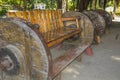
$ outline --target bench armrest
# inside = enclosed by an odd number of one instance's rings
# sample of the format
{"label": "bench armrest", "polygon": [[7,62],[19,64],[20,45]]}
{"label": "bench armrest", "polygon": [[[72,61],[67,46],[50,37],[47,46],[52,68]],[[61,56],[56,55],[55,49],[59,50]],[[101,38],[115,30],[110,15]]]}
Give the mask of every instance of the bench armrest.
{"label": "bench armrest", "polygon": [[62,21],[69,21],[79,19],[77,18],[62,18]]}
{"label": "bench armrest", "polygon": [[77,28],[80,28],[79,23],[79,18],[73,17],[75,18],[62,18],[62,21],[74,21],[72,20],[76,21]]}

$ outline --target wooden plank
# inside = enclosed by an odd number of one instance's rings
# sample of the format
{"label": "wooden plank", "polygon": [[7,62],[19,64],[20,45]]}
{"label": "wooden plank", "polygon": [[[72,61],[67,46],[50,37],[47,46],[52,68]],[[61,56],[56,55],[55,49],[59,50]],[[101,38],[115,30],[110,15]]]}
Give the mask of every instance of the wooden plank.
{"label": "wooden plank", "polygon": [[75,20],[78,18],[62,18],[62,21],[69,21],[72,20],[70,21]]}
{"label": "wooden plank", "polygon": [[78,29],[80,29],[79,23],[79,19],[77,18],[62,18],[62,21],[75,21]]}
{"label": "wooden plank", "polygon": [[33,10],[34,22],[34,24],[36,24],[40,25],[40,20],[38,10]]}
{"label": "wooden plank", "polygon": [[55,27],[56,27],[54,23],[55,18],[54,17],[53,10],[49,10],[49,21],[50,33],[50,38],[56,37],[55,36],[53,33],[55,33]]}
{"label": "wooden plank", "polygon": [[82,31],[75,29],[77,30],[68,31],[68,33],[59,33],[59,35],[56,35],[58,36],[54,38],[49,41],[47,41],[48,47],[51,47],[58,44],[68,38],[72,36],[81,32]]}
{"label": "wooden plank", "polygon": [[53,18],[55,30],[54,33],[57,34],[57,31],[59,27],[58,17],[57,12],[58,11],[52,10],[52,14],[55,14],[53,16],[54,20]]}
{"label": "wooden plank", "polygon": [[[40,14],[38,16],[40,21],[40,25],[38,26],[40,26],[39,31],[43,34],[44,32],[44,27],[43,29],[44,25],[44,20],[43,22],[44,18],[43,20],[43,14],[42,16],[43,12],[42,10],[38,10],[38,14]],[[43,35],[43,36],[44,36],[45,35]]]}
{"label": "wooden plank", "polygon": [[34,15],[32,10],[28,12],[29,16],[29,20],[33,25],[35,22]]}
{"label": "wooden plank", "polygon": [[23,18],[21,12],[22,11],[17,11],[16,13],[15,11],[15,16],[19,18]]}
{"label": "wooden plank", "polygon": [[43,21],[42,25],[43,24],[44,25],[40,28],[43,28],[44,32],[47,32],[47,27],[46,22],[47,24],[46,18],[46,14],[45,10],[42,10],[41,13],[41,17]]}
{"label": "wooden plank", "polygon": [[53,68],[52,79],[53,79],[60,73],[62,73],[60,72],[64,70],[62,69],[64,69],[74,60],[80,55],[81,55],[84,50],[88,47],[90,46],[88,45],[82,45],[84,44],[80,45],[80,44],[75,48],[71,49],[65,53],[61,56],[57,58],[54,60],[53,61]]}
{"label": "wooden plank", "polygon": [[7,17],[15,17],[15,12],[8,12],[7,15]]}
{"label": "wooden plank", "polygon": [[61,10],[57,10],[58,15],[57,13],[58,16],[58,20],[59,22],[58,21],[59,25],[59,28],[65,27],[63,26],[62,17],[62,11]]}
{"label": "wooden plank", "polygon": [[28,12],[26,11],[22,11],[22,13],[21,13],[23,17],[23,19],[27,20],[28,22],[29,20]]}

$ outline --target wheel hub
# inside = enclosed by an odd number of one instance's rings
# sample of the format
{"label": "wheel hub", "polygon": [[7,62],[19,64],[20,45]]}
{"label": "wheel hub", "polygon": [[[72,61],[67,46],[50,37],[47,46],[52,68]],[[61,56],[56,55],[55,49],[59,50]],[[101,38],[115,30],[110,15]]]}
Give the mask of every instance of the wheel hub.
{"label": "wheel hub", "polygon": [[9,75],[17,75],[19,73],[19,69],[20,69],[19,63],[16,57],[12,51],[10,49],[6,48],[1,48],[0,51],[0,69],[4,72]]}

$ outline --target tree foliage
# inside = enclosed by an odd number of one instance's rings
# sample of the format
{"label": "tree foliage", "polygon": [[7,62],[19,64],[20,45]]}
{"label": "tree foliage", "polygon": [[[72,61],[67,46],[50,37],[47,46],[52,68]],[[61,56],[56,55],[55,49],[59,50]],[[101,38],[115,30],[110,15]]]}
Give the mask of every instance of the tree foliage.
{"label": "tree foliage", "polygon": [[[11,9],[16,10],[27,10],[34,9],[34,4],[39,3],[47,4],[46,5],[46,9],[60,9],[64,8],[61,6],[64,4],[62,4],[64,0],[0,0],[0,15],[4,15],[7,11]],[[69,10],[76,10],[81,11],[89,9],[104,8],[110,6],[114,6],[115,8],[119,7],[119,2],[120,0],[65,0],[66,2],[66,8],[64,9]]]}

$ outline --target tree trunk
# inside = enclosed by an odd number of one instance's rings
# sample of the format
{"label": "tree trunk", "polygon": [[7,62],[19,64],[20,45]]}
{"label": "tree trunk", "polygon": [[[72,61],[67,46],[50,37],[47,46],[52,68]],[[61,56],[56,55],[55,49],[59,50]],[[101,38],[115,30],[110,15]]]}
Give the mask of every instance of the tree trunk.
{"label": "tree trunk", "polygon": [[90,3],[90,9],[92,9],[92,1],[94,0],[90,0],[89,5]]}
{"label": "tree trunk", "polygon": [[79,11],[87,10],[87,8],[91,0],[80,0],[76,2],[80,2],[78,3],[77,4],[77,5],[79,8],[78,7]]}
{"label": "tree trunk", "polygon": [[66,0],[62,0],[62,11],[65,12],[66,12],[66,7],[67,1]]}
{"label": "tree trunk", "polygon": [[85,11],[88,7],[88,5],[89,5],[91,0],[87,0],[83,3],[85,3]]}
{"label": "tree trunk", "polygon": [[79,9],[80,12],[84,10],[84,0],[80,0],[79,6],[80,4]]}
{"label": "tree trunk", "polygon": [[96,6],[97,0],[92,0],[92,9],[96,9]]}
{"label": "tree trunk", "polygon": [[77,11],[79,11],[80,5],[80,0],[77,0],[77,6],[76,7]]}
{"label": "tree trunk", "polygon": [[104,0],[103,10],[104,9],[105,11],[107,0]]}
{"label": "tree trunk", "polygon": [[24,0],[24,10],[28,9],[27,8],[27,2],[28,1]]}
{"label": "tree trunk", "polygon": [[62,9],[62,0],[57,0],[57,9]]}
{"label": "tree trunk", "polygon": [[21,8],[22,0],[20,0],[19,5],[19,10],[21,10]]}

